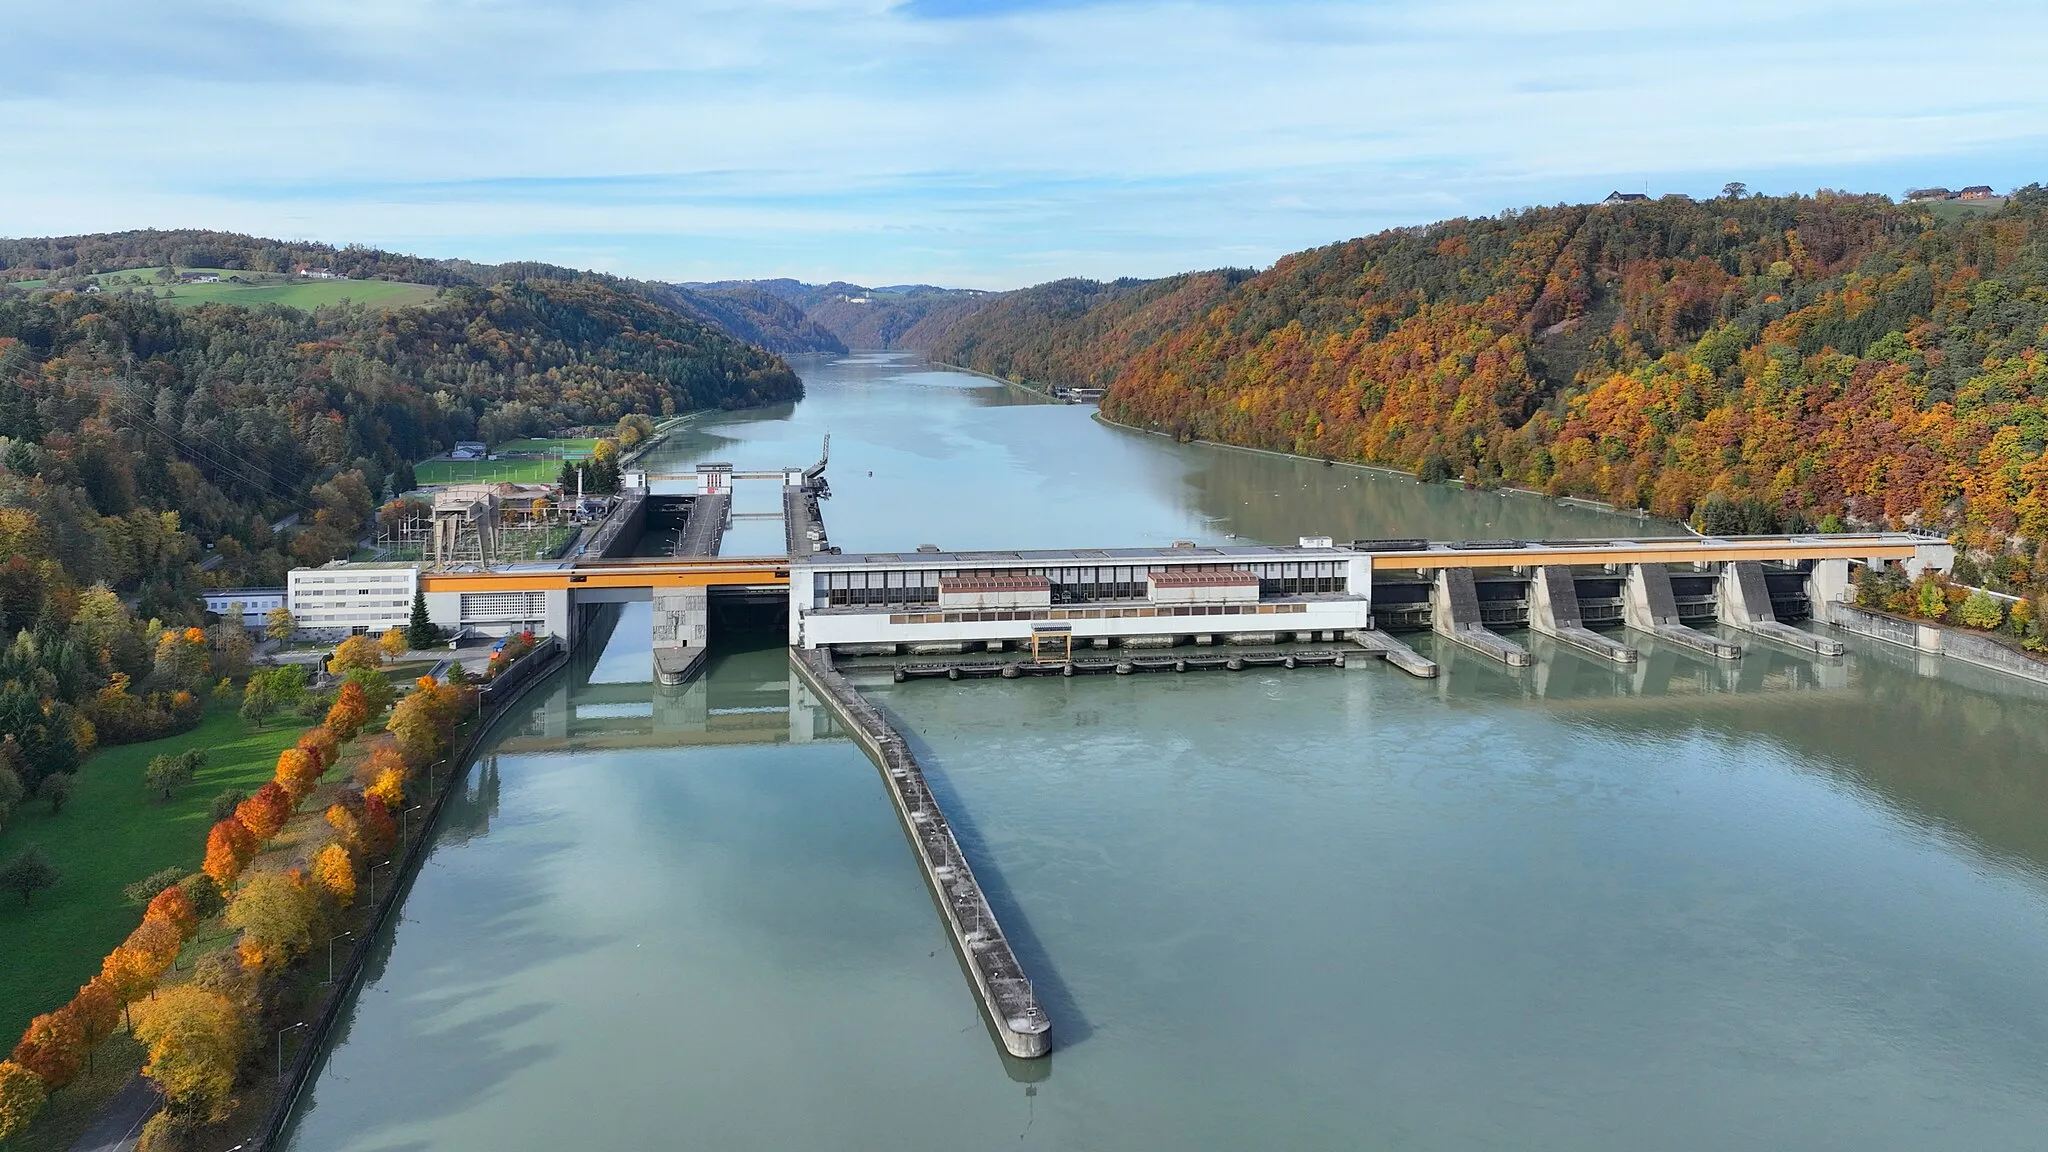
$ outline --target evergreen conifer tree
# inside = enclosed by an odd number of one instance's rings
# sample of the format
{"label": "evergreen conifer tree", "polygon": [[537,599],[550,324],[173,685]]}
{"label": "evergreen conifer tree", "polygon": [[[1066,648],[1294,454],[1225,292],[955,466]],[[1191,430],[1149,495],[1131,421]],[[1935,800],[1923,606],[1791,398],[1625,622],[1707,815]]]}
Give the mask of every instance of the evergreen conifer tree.
{"label": "evergreen conifer tree", "polygon": [[423,591],[416,590],[411,607],[411,613],[407,630],[408,642],[413,649],[417,650],[429,647],[440,639],[440,628],[430,621]]}

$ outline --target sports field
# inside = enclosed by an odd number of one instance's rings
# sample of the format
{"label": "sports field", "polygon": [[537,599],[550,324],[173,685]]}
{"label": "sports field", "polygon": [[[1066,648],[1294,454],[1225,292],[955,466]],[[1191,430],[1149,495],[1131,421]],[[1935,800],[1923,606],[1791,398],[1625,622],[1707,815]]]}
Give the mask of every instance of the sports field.
{"label": "sports field", "polygon": [[598,441],[593,438],[570,438],[550,439],[528,438],[503,443],[492,449],[498,460],[451,460],[439,457],[417,463],[414,467],[415,482],[422,486],[480,482],[551,483],[557,479],[564,459],[588,459]]}
{"label": "sports field", "polygon": [[550,483],[557,479],[561,469],[561,460],[557,458],[533,458],[517,460],[471,460],[461,461],[434,459],[421,462],[414,466],[415,483],[421,486],[487,482]]}

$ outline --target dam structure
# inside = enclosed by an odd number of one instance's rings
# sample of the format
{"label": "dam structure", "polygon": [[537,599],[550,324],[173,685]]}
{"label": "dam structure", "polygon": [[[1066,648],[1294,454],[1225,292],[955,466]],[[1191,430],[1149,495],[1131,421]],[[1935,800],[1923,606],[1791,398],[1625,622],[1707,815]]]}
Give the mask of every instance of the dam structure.
{"label": "dam structure", "polygon": [[[822,460],[811,468],[742,473],[721,462],[670,475],[627,474],[628,488],[574,556],[555,562],[417,570],[414,575],[436,624],[493,635],[529,629],[560,637],[574,653],[587,638],[603,644],[607,605],[649,603],[656,692],[688,690],[723,627],[766,628],[785,638],[805,697],[778,708],[770,726],[787,726],[792,739],[818,730],[812,714],[827,711],[876,763],[993,1035],[1016,1058],[1048,1053],[1053,1022],[1038,1001],[901,732],[855,686],[859,677],[879,670],[895,679],[1262,668],[1365,668],[1379,659],[1420,678],[1471,660],[1518,675],[1540,696],[1557,680],[1596,672],[1556,658],[1565,651],[1643,681],[1669,682],[1677,659],[1708,669],[1738,667],[1745,647],[1708,630],[1716,626],[1823,663],[1843,653],[1840,641],[1791,626],[1848,599],[1852,565],[1901,564],[1909,574],[1950,569],[1956,553],[1945,540],[1905,533],[1618,539],[1445,541],[1303,539],[1294,545],[1176,543],[1163,547],[845,553],[828,541],[820,503],[830,496]],[[631,743],[634,723],[619,700],[561,716],[590,740]],[[781,551],[765,555],[725,555],[726,531],[739,517],[779,518]],[[734,513],[734,483],[777,483],[780,513]],[[1434,634],[1434,659],[1397,638],[1402,631]],[[649,708],[689,708],[687,696]]]}

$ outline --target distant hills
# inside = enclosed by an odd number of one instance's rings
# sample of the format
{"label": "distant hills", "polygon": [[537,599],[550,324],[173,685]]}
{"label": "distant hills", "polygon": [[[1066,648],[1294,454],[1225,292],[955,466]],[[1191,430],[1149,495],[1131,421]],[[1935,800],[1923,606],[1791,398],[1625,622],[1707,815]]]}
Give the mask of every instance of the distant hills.
{"label": "distant hills", "polygon": [[710,299],[730,298],[743,300],[770,297],[799,309],[807,320],[830,335],[830,340],[805,347],[780,347],[777,351],[826,351],[867,350],[925,346],[941,332],[1000,294],[922,285],[900,285],[871,288],[839,281],[817,286],[790,279],[685,284],[679,289]]}
{"label": "distant hills", "polygon": [[95,270],[163,265],[283,271],[314,263],[346,276],[449,288],[544,282],[597,285],[774,353],[901,348],[1024,383],[1105,387],[1105,416],[1176,435],[1412,469],[1419,476],[1593,497],[1675,518],[1698,518],[1711,504],[1734,509],[1753,531],[1835,524],[1917,526],[1959,533],[1983,548],[2016,547],[2045,578],[2048,574],[2048,192],[2034,184],[2001,198],[1899,203],[1874,195],[1671,197],[1537,208],[1390,231],[1289,255],[1265,270],[1221,269],[1150,280],[1061,280],[1012,292],[767,280],[663,285],[538,264],[485,265],[204,232],[151,232],[0,242],[0,279],[75,285]]}
{"label": "distant hills", "polygon": [[[246,273],[271,279],[313,269],[350,281],[373,281],[436,288],[464,285],[480,287],[521,280],[604,283],[716,328],[735,338],[774,353],[824,352],[918,346],[992,297],[992,293],[918,285],[896,285],[873,288],[842,282],[814,285],[788,279],[675,284],[626,278],[535,262],[496,264],[403,255],[366,247],[284,241],[206,230],[140,230],[131,232],[48,238],[0,239],[0,284],[110,291],[135,290],[138,274],[161,268]],[[238,285],[178,285],[174,277],[170,288],[182,302],[324,304],[350,293],[344,284],[321,281],[319,292],[258,291]],[[388,308],[421,304],[431,298],[430,291],[357,291],[350,298]]]}

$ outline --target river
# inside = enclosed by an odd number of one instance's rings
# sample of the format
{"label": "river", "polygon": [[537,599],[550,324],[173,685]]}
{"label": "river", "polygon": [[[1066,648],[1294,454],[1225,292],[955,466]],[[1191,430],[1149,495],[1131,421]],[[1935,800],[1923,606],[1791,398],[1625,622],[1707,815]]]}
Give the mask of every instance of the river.
{"label": "river", "polygon": [[[872,690],[912,738],[1054,1022],[1054,1055],[1029,1065],[1003,1059],[987,1033],[871,764],[789,689],[785,655],[771,640],[730,644],[687,692],[649,685],[645,608],[627,608],[613,633],[501,724],[446,819],[304,1099],[289,1147],[316,1150],[639,1148],[947,1150],[969,1148],[2033,1149],[2048,1125],[2048,731],[2039,690],[1853,639],[1848,659],[1827,664],[1755,644],[1737,665],[1713,665],[1649,644],[1638,668],[1621,672],[1534,639],[1538,667],[1518,674],[1415,640],[1446,664],[1437,682],[1386,669],[903,684]],[[702,418],[649,463],[809,464],[831,431],[830,538],[850,550],[1160,544],[1177,538],[1540,537],[1644,532],[1635,519],[1119,431],[1015,389],[889,355],[799,359],[810,394],[797,406]],[[740,520],[725,552],[778,551],[762,521]]]}

